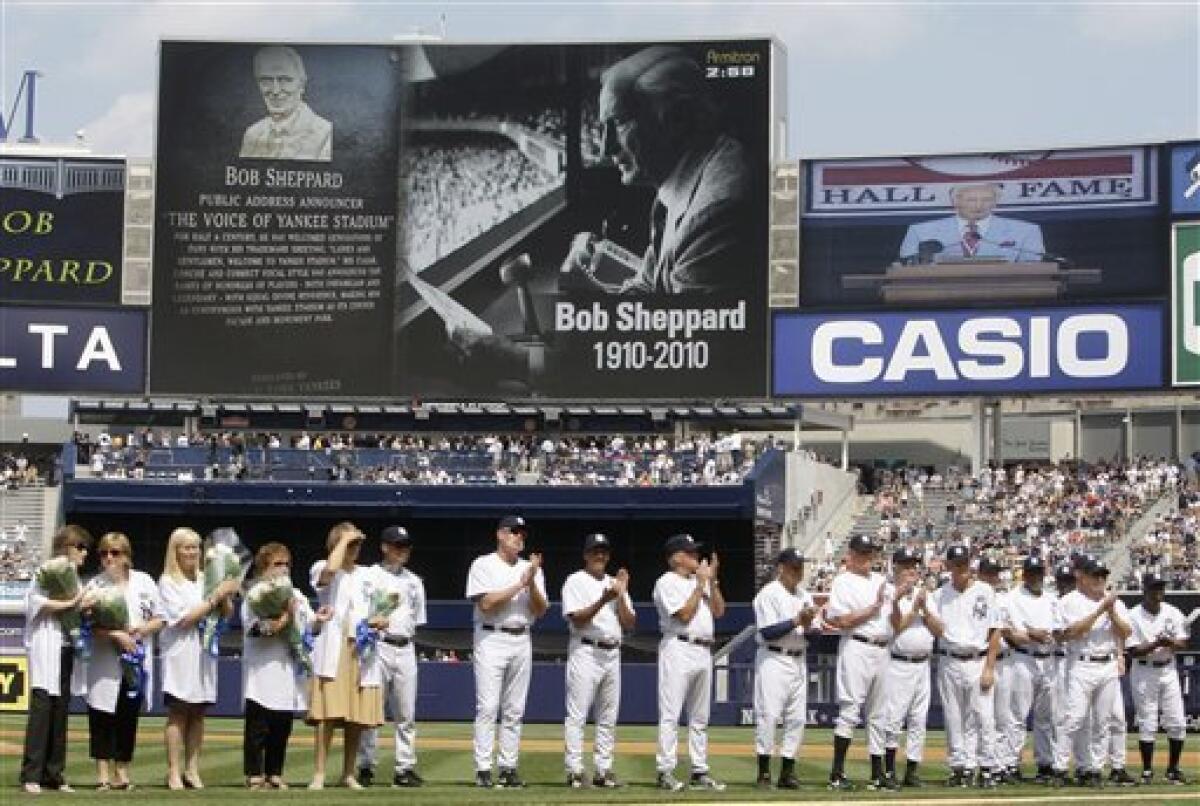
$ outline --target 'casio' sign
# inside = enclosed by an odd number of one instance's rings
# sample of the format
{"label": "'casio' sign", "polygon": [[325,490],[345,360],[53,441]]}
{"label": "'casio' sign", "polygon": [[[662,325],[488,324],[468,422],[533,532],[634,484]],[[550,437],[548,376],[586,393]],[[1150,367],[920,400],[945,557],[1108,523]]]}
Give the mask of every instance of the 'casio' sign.
{"label": "'casio' sign", "polygon": [[[1066,316],[1053,329],[1051,316],[1032,316],[1020,320],[1002,315],[964,319],[954,332],[944,332],[946,323],[931,319],[913,319],[906,322],[893,344],[888,344],[882,327],[872,320],[841,320],[825,322],[814,328],[811,341],[811,366],[816,379],[829,383],[903,383],[910,373],[928,373],[939,380],[1003,381],[1019,378],[1050,378],[1053,370],[1069,378],[1105,378],[1119,375],[1127,366],[1129,355],[1129,335],[1126,323],[1120,316],[1100,312]],[[1079,343],[1083,336],[1102,337],[1106,348],[1100,356],[1082,357]],[[853,347],[854,360],[837,359],[839,342]]]}

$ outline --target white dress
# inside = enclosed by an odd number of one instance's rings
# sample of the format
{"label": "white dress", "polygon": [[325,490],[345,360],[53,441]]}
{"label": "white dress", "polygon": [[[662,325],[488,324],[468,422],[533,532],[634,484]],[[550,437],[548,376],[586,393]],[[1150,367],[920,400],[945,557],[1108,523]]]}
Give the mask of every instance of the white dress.
{"label": "white dress", "polygon": [[165,575],[159,581],[158,589],[167,626],[162,630],[160,639],[163,694],[191,704],[215,703],[217,698],[217,659],[204,650],[198,624],[183,627],[179,620],[204,602],[202,580],[177,580]]}

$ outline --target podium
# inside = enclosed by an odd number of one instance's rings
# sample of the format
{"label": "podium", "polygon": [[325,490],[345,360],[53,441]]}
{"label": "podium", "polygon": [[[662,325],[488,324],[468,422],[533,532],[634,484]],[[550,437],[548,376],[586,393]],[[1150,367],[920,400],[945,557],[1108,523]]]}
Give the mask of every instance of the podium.
{"label": "podium", "polygon": [[1093,268],[1066,268],[1056,262],[1013,262],[984,258],[976,259],[964,258],[919,265],[892,264],[881,273],[843,275],[841,283],[844,289],[875,288],[884,303],[968,303],[996,299],[1017,301],[1052,300],[1062,297],[1069,284],[1096,283],[1101,279],[1100,270]]}

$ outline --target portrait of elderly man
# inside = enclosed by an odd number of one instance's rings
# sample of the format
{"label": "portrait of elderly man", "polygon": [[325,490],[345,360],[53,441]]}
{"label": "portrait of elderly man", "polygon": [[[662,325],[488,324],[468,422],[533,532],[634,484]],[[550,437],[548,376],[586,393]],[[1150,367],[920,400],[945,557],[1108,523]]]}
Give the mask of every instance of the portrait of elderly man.
{"label": "portrait of elderly man", "polygon": [[753,184],[744,148],[738,141],[720,131],[718,109],[711,98],[700,66],[679,47],[655,46],[638,51],[603,71],[598,109],[603,130],[603,157],[617,167],[623,186],[649,186],[657,191],[650,215],[650,242],[634,275],[624,282],[604,282],[594,275],[597,235],[587,231],[575,235],[562,271],[579,271],[602,291],[620,294],[711,292],[745,283],[746,255],[754,253],[750,245],[756,236],[750,204]]}
{"label": "portrait of elderly man", "polygon": [[239,155],[243,158],[318,161],[331,161],[332,123],[314,113],[304,100],[307,76],[303,61],[295,49],[284,46],[268,46],[256,51],[254,58],[254,75],[267,110],[267,116],[248,127],[244,134]]}
{"label": "portrait of elderly man", "polygon": [[955,209],[955,215],[910,225],[902,243],[899,256],[902,262],[936,262],[941,259],[981,258],[1017,262],[1042,260],[1045,249],[1040,225],[992,214],[1000,199],[1000,186],[987,182],[956,186],[951,192],[951,201]]}

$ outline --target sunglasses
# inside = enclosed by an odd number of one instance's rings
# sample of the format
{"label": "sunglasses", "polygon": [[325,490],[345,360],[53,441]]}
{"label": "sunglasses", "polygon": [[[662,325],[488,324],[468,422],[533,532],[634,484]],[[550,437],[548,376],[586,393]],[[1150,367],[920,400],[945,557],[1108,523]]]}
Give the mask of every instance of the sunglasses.
{"label": "sunglasses", "polygon": [[69,544],[69,548],[84,552],[88,551],[88,546],[83,544]]}
{"label": "sunglasses", "polygon": [[290,567],[290,562],[286,561],[275,561],[271,563],[271,567],[282,567],[286,568]]}
{"label": "sunglasses", "polygon": [[98,556],[103,557],[117,557],[124,556],[124,552],[120,550],[106,549],[98,551]]}

